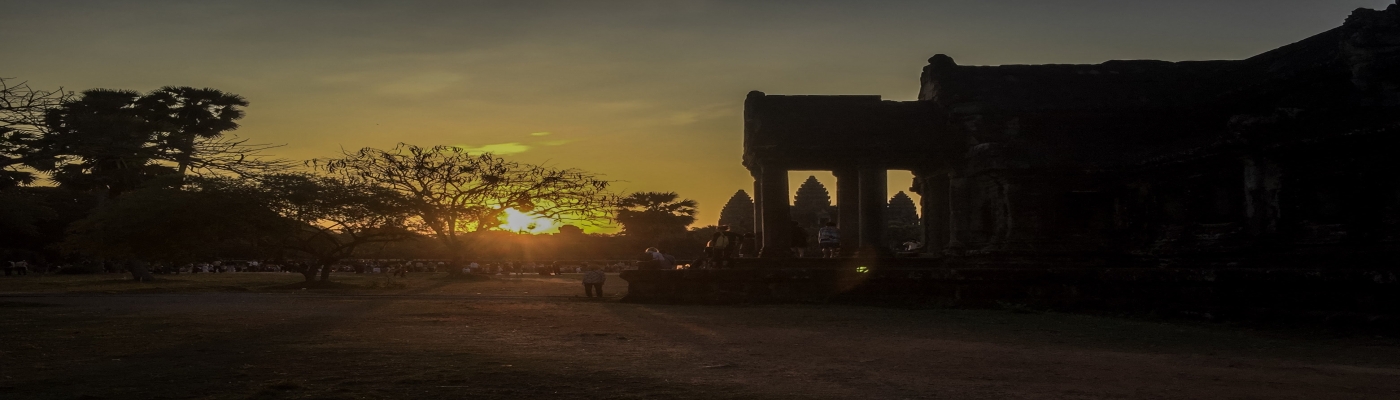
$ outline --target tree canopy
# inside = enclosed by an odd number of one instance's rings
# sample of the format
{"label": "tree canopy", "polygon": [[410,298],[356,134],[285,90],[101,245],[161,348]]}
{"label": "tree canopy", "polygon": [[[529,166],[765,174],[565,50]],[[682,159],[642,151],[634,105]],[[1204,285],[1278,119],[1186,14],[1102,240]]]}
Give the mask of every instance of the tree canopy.
{"label": "tree canopy", "polygon": [[655,237],[680,234],[686,232],[686,227],[696,221],[697,203],[693,200],[680,198],[678,194],[673,192],[635,192],[619,199],[617,204],[616,219],[623,227],[623,233],[630,236]]}
{"label": "tree canopy", "polygon": [[459,258],[468,245],[466,235],[473,232],[495,229],[508,208],[562,223],[594,225],[606,220],[615,198],[608,189],[611,182],[595,174],[576,169],[563,169],[510,161],[491,154],[474,154],[458,147],[446,146],[425,147],[401,143],[388,150],[369,148],[344,153],[338,158],[314,160],[311,164],[320,171],[391,191],[405,198],[411,206],[413,228],[440,239]]}
{"label": "tree canopy", "polygon": [[207,179],[193,181],[182,187],[152,186],[135,189],[92,211],[87,217],[72,224],[62,246],[71,253],[117,261],[137,260],[178,264],[219,257],[220,245],[229,240],[238,240],[250,244],[274,228],[284,226],[278,215],[265,207],[257,187],[246,182],[232,179]]}
{"label": "tree canopy", "polygon": [[36,178],[31,168],[27,167],[34,159],[35,142],[44,135],[45,127],[44,118],[47,111],[56,107],[69,100],[71,94],[60,89],[53,91],[33,89],[25,82],[15,82],[0,77],[0,190],[20,185],[33,183]]}
{"label": "tree canopy", "polygon": [[223,135],[238,126],[235,121],[243,116],[242,108],[249,103],[239,96],[212,89],[198,89],[186,87],[165,87],[144,95],[130,90],[92,89],[45,109],[41,132],[26,139],[26,165],[48,173],[57,183],[79,190],[103,190],[109,199],[160,176],[176,176],[176,183],[186,175],[251,174],[278,170],[286,166],[285,161],[266,158],[261,152],[274,146],[249,144],[244,140]]}
{"label": "tree canopy", "polygon": [[[258,187],[263,203],[273,212],[287,220],[288,224],[282,229],[275,230],[272,242],[277,247],[302,253],[315,259],[323,281],[327,280],[332,267],[335,263],[354,254],[358,248],[367,244],[401,241],[415,236],[408,226],[413,211],[408,199],[389,189],[340,177],[305,174],[274,174],[257,178]],[[315,267],[303,271],[309,281],[315,273]]]}

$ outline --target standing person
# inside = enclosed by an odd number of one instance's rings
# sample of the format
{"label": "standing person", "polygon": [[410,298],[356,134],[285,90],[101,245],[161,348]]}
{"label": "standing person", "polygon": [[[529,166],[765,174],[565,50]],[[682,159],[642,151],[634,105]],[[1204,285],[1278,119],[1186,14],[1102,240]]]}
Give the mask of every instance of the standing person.
{"label": "standing person", "polygon": [[819,229],[818,236],[819,247],[823,258],[835,258],[839,254],[840,246],[840,232],[835,222],[827,222],[823,227]]}
{"label": "standing person", "polygon": [[602,287],[606,279],[606,274],[598,267],[594,266],[590,266],[588,270],[584,274],[582,280],[587,297],[594,297],[594,292],[596,292],[599,298],[603,297]]}
{"label": "standing person", "polygon": [[717,268],[728,266],[732,257],[740,245],[741,240],[740,236],[730,231],[730,226],[726,225],[720,225],[707,244],[707,250],[711,257],[711,265]]}
{"label": "standing person", "polygon": [[791,240],[790,245],[792,250],[792,254],[799,258],[803,257],[805,250],[808,246],[808,239],[807,232],[796,221],[792,221],[790,230],[791,232]]}

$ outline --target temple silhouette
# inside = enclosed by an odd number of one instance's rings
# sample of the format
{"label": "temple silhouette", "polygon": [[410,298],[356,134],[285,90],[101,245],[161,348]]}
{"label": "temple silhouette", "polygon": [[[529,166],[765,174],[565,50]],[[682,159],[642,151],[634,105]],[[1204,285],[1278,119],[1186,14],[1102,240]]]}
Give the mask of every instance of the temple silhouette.
{"label": "temple silhouette", "polygon": [[[948,55],[934,55],[923,69],[916,101],[889,101],[877,96],[774,95],[750,91],[744,107],[743,164],[754,176],[755,232],[762,232],[760,257],[747,264],[768,278],[737,278],[734,273],[631,274],[636,300],[715,299],[730,296],[757,298],[897,294],[947,299],[1027,299],[1057,302],[1193,305],[1181,307],[1333,307],[1394,311],[1400,244],[1400,170],[1394,163],[1400,129],[1400,4],[1383,10],[1357,9],[1340,27],[1244,60],[1175,62],[1134,60],[1085,65],[964,66]],[[852,278],[843,272],[854,262],[791,259],[787,250],[791,220],[788,171],[827,170],[837,177],[835,216],[847,254],[872,271]],[[921,195],[920,225],[924,246],[905,258],[893,258],[886,244],[887,170],[913,171],[911,190]],[[1307,306],[1291,298],[1315,296]],[[742,279],[764,283],[743,286]]]}

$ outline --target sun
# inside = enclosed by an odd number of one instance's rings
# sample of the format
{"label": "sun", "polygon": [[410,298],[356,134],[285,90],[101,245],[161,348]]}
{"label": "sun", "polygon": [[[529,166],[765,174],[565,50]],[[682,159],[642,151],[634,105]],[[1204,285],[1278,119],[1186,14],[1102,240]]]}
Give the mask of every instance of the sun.
{"label": "sun", "polygon": [[530,213],[521,212],[512,208],[505,208],[504,222],[499,227],[500,229],[513,232],[533,234],[539,234],[549,230],[555,227],[555,221],[551,219]]}

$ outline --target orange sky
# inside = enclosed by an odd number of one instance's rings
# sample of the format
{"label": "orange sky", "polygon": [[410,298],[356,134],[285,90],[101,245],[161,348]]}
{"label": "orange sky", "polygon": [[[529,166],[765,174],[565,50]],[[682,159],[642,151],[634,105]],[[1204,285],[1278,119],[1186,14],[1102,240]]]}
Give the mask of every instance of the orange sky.
{"label": "orange sky", "polygon": [[[277,155],[298,159],[332,156],[341,148],[388,147],[397,142],[459,145],[491,150],[523,161],[592,170],[617,180],[624,191],[673,191],[700,202],[700,224],[714,224],[721,206],[735,190],[751,188],[751,178],[741,165],[741,103],[749,89],[776,94],[879,94],[893,100],[913,100],[924,59],[935,53],[948,53],[961,64],[1096,63],[1111,59],[1234,59],[1247,57],[1338,26],[1354,7],[1383,8],[1391,0],[1163,1],[1078,0],[1064,1],[482,1],[475,2],[239,1],[1,1],[7,17],[0,27],[0,76],[23,79],[38,87],[152,89],[167,85],[207,86],[242,95],[252,102],[239,134],[259,142],[286,143]],[[908,188],[908,173],[894,173],[890,193]],[[793,188],[809,174],[793,174]]]}

